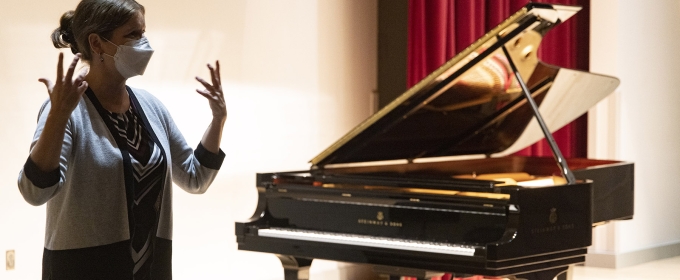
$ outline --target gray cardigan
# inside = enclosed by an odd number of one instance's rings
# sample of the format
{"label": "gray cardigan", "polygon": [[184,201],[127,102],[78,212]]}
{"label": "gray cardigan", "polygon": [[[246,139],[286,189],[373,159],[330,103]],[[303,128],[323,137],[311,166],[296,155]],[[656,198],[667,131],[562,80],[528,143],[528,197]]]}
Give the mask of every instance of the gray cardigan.
{"label": "gray cardigan", "polygon": [[[59,170],[49,173],[40,172],[29,158],[19,174],[18,183],[20,191],[26,201],[33,205],[47,204],[45,248],[49,250],[73,249],[105,245],[130,239],[123,165],[123,158],[114,138],[91,101],[84,95],[69,118],[61,153]],[[205,192],[216,176],[224,158],[224,153],[212,154],[199,145],[195,151],[189,146],[176,126],[167,110],[158,99],[142,89],[132,89],[151,127],[165,151],[168,162],[157,237],[172,240],[172,182],[187,192],[199,194]],[[43,129],[50,107],[49,99],[40,110],[37,127],[31,146],[31,150],[36,143]]]}

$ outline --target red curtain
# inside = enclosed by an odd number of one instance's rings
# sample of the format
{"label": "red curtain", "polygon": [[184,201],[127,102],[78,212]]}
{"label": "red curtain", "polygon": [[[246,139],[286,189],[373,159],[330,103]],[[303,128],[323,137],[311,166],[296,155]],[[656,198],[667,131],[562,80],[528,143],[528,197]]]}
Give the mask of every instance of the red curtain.
{"label": "red curtain", "polygon": [[[408,87],[412,86],[505,19],[528,3],[528,0],[409,0],[407,77]],[[583,6],[582,10],[569,20],[550,31],[543,40],[538,53],[539,59],[547,63],[571,69],[588,70],[589,52],[589,0],[540,0],[535,2]],[[587,152],[587,119],[585,115],[552,134],[566,158],[585,157]],[[524,156],[553,156],[546,140],[542,140],[516,154]]]}

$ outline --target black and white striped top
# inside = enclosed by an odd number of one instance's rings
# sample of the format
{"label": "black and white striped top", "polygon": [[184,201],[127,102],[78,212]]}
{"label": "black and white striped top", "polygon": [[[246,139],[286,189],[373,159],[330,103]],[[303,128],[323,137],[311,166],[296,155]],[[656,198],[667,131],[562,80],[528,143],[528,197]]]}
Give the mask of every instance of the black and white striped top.
{"label": "black and white striped top", "polygon": [[134,106],[130,106],[126,112],[121,114],[108,112],[108,116],[121,139],[127,143],[127,150],[129,154],[134,178],[132,193],[133,198],[129,203],[128,207],[132,212],[133,221],[130,226],[130,251],[134,266],[133,271],[134,279],[151,279],[151,270],[152,264],[159,266],[168,266],[172,264],[161,264],[159,260],[154,260],[154,242],[162,200],[166,160],[159,146],[154,143],[139,117]]}

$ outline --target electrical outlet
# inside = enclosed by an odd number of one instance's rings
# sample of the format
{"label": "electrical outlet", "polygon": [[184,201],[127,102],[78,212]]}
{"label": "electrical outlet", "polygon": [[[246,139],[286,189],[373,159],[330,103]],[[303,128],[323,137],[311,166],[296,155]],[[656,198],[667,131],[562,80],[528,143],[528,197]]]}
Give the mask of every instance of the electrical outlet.
{"label": "electrical outlet", "polygon": [[6,270],[14,270],[15,268],[15,251],[13,250],[7,250],[6,253]]}

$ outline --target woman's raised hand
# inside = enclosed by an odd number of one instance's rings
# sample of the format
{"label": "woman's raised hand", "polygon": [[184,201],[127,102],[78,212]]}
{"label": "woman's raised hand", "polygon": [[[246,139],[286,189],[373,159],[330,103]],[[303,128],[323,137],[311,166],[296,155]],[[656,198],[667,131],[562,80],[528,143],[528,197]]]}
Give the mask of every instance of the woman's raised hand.
{"label": "woman's raised hand", "polygon": [[202,84],[205,88],[196,90],[197,92],[209,100],[210,107],[212,111],[213,117],[213,121],[219,121],[223,123],[226,121],[227,115],[227,110],[221,83],[220,66],[219,61],[216,61],[216,68],[209,64],[207,66],[210,71],[211,78],[212,84],[199,77],[196,77],[196,80]]}
{"label": "woman's raised hand", "polygon": [[81,73],[74,81],[73,74],[81,54],[77,54],[69,67],[65,76],[63,72],[63,53],[59,54],[56,82],[54,85],[49,79],[43,78],[38,80],[46,85],[50,98],[51,104],[51,108],[47,117],[41,134],[30,155],[31,158],[38,168],[44,172],[48,172],[59,168],[60,155],[64,141],[65,130],[68,119],[75,108],[83,94],[88,87],[88,83],[84,79],[84,73]]}
{"label": "woman's raised hand", "polygon": [[50,115],[54,113],[67,118],[75,108],[83,94],[89,86],[84,79],[84,73],[79,74],[74,80],[73,77],[77,63],[80,60],[81,54],[76,54],[67,71],[65,77],[63,71],[63,53],[60,53],[58,61],[56,83],[53,84],[49,79],[43,78],[39,79],[40,82],[44,83],[47,88],[50,97],[51,105]]}

